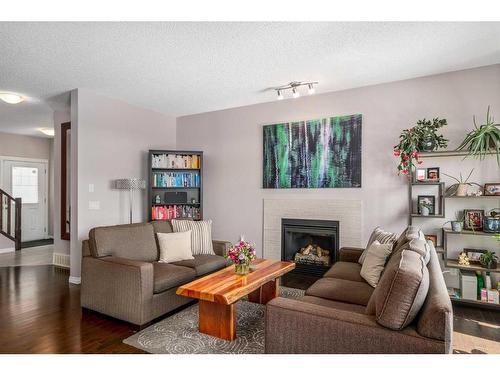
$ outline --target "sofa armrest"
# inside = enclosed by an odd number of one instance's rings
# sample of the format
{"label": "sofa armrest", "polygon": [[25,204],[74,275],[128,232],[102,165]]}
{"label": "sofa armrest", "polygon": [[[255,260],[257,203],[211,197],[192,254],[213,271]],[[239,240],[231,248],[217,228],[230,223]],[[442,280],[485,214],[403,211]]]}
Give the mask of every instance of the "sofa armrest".
{"label": "sofa armrest", "polygon": [[230,248],[231,248],[232,244],[230,241],[216,240],[212,240],[213,245],[213,249],[216,255],[223,256],[225,256]]}
{"label": "sofa armrest", "polygon": [[401,331],[394,331],[378,325],[375,320],[375,316],[313,304],[297,300],[287,299],[279,297],[268,303],[266,307],[265,324],[265,353],[285,353],[289,354],[298,353],[334,353],[338,354],[373,353],[445,353],[445,346],[444,342],[423,337],[417,334],[413,328],[408,327]]}
{"label": "sofa armrest", "polygon": [[352,247],[342,247],[339,251],[339,261],[357,263],[361,255],[364,250],[364,248]]}
{"label": "sofa armrest", "polygon": [[132,260],[116,257],[109,256],[101,258],[83,257],[82,261],[81,306],[139,325],[149,322],[151,304],[153,293],[153,263]]}

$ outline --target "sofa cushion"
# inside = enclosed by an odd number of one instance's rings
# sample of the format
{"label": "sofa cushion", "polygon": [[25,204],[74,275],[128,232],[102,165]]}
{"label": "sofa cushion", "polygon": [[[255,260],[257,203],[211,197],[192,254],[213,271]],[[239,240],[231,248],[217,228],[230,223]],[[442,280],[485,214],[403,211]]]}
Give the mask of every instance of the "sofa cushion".
{"label": "sofa cushion", "polygon": [[212,239],[212,220],[196,221],[184,220],[172,219],[172,225],[174,232],[183,232],[191,230],[192,242],[191,241],[192,251],[192,255],[202,255],[200,254],[214,255]]}
{"label": "sofa cushion", "polygon": [[373,231],[369,239],[365,249],[359,258],[358,263],[363,264],[365,258],[367,253],[367,251],[371,244],[375,241],[377,241],[382,244],[392,244],[396,241],[397,237],[394,233],[386,231],[379,227],[376,227]]}
{"label": "sofa cushion", "polygon": [[418,227],[414,226],[408,226],[401,234],[394,244],[393,250],[393,254],[400,250],[409,242],[414,239],[419,239],[421,230]]}
{"label": "sofa cushion", "polygon": [[355,304],[336,301],[331,300],[312,296],[304,296],[300,298],[300,301],[331,308],[336,309],[347,311],[356,312],[354,313],[364,314],[365,308],[364,306]]}
{"label": "sofa cushion", "polygon": [[171,220],[162,220],[160,221],[152,221],[151,223],[153,226],[155,234],[156,233],[171,233],[173,232],[172,225],[170,221]]}
{"label": "sofa cushion", "polygon": [[334,264],[324,275],[323,277],[329,277],[333,278],[349,280],[354,281],[364,282],[364,279],[360,276],[361,266],[359,263],[349,262],[345,262],[339,261]]}
{"label": "sofa cushion", "polygon": [[324,298],[331,300],[363,305],[367,304],[374,289],[364,281],[363,282],[331,278],[322,278],[317,281],[306,290],[306,295]]}
{"label": "sofa cushion", "polygon": [[157,233],[157,237],[160,251],[159,262],[166,263],[171,263],[179,261],[194,259],[191,252],[191,230],[186,232],[172,233]]}
{"label": "sofa cushion", "polygon": [[188,267],[194,270],[197,276],[201,276],[218,270],[223,268],[227,266],[227,260],[221,256],[215,255],[194,255],[194,259],[181,261],[172,263],[179,266]]}
{"label": "sofa cushion", "polygon": [[196,273],[194,269],[186,267],[182,267],[177,265],[165,263],[154,262],[153,265],[154,293],[160,293],[168,289],[174,288],[186,283],[190,282],[196,278]]}
{"label": "sofa cushion", "polygon": [[386,267],[377,287],[374,297],[374,302],[376,321],[383,326],[395,330],[401,330],[410,324],[414,319],[420,310],[425,300],[429,286],[429,276],[427,268],[423,258],[420,254],[414,251],[404,249],[392,256]]}
{"label": "sofa cushion", "polygon": [[385,266],[387,259],[391,252],[392,248],[392,244],[382,244],[376,239],[370,246],[367,250],[367,254],[361,268],[360,275],[368,284],[375,288],[378,283]]}
{"label": "sofa cushion", "polygon": [[135,260],[150,262],[158,260],[158,251],[154,233],[153,226],[149,223],[143,223],[139,224],[131,224],[92,228],[89,233],[90,247],[91,252],[94,257],[112,256]]}

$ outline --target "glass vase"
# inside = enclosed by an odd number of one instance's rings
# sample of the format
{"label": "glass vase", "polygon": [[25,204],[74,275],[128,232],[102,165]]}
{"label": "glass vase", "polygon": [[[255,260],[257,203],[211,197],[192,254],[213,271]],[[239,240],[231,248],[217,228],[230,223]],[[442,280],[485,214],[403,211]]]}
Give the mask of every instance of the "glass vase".
{"label": "glass vase", "polygon": [[241,263],[243,264],[235,264],[235,273],[238,275],[246,275],[250,272],[250,268],[249,264]]}

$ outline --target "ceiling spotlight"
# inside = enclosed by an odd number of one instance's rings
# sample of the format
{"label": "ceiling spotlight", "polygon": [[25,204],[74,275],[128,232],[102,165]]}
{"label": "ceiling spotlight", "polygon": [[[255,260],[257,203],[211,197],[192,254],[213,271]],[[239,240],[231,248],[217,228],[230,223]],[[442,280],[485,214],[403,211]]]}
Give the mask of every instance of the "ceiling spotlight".
{"label": "ceiling spotlight", "polygon": [[24,101],[24,98],[21,96],[16,94],[3,92],[1,93],[0,94],[0,99],[5,102],[9,104],[16,104],[20,103]]}
{"label": "ceiling spotlight", "polygon": [[315,89],[313,85],[313,83],[309,83],[308,86],[308,94],[311,95],[315,93]]}
{"label": "ceiling spotlight", "polygon": [[277,100],[283,100],[284,98],[284,97],[281,92],[281,90],[277,90]]}
{"label": "ceiling spotlight", "polygon": [[292,96],[293,98],[297,98],[300,97],[300,93],[297,91],[296,87],[293,87],[292,90]]}
{"label": "ceiling spotlight", "polygon": [[53,137],[55,134],[54,128],[39,128],[38,130],[44,134],[48,136],[49,136]]}

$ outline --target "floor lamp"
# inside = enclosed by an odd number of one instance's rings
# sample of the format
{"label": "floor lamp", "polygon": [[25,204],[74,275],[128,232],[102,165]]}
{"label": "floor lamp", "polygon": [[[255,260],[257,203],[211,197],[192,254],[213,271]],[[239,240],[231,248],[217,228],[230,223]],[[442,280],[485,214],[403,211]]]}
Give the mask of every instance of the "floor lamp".
{"label": "floor lamp", "polygon": [[130,214],[130,225],[133,221],[133,190],[142,190],[146,188],[146,181],[142,179],[132,178],[126,179],[119,179],[115,180],[115,189],[129,190]]}

